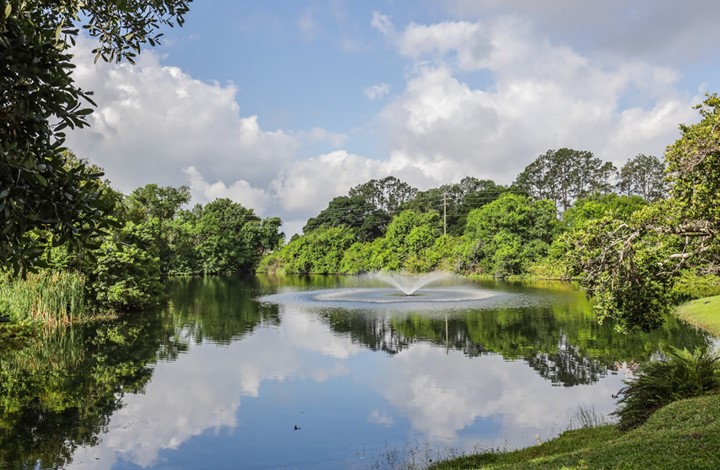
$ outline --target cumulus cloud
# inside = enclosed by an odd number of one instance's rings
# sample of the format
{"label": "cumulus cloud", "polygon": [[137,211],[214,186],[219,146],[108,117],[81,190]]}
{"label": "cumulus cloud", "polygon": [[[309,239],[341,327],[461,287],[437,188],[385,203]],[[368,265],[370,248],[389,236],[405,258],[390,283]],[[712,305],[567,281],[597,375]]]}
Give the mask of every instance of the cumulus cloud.
{"label": "cumulus cloud", "polygon": [[[383,109],[378,118],[394,155],[413,159],[415,166],[443,181],[455,181],[468,174],[508,183],[528,164],[549,148],[570,147],[592,151],[601,158],[621,164],[636,153],[662,154],[663,148],[677,137],[677,124],[693,119],[692,104],[700,98],[676,91],[677,74],[674,70],[641,63],[632,63],[609,66],[579,53],[564,45],[557,45],[537,33],[526,23],[514,17],[504,17],[488,23],[448,22],[425,26],[412,24],[389,39],[399,53],[412,59],[415,64],[403,92]],[[461,71],[490,74],[485,86],[472,86],[458,77]],[[628,95],[641,101],[639,105],[628,104]],[[397,31],[385,23],[382,30]]]}
{"label": "cumulus cloud", "polygon": [[299,144],[298,139],[281,130],[269,131],[261,129],[257,116],[242,116],[235,98],[236,87],[232,84],[205,83],[194,79],[178,68],[160,65],[158,56],[151,52],[143,53],[136,65],[93,63],[87,42],[81,40],[75,53],[76,80],[83,88],[93,90],[99,109],[90,117],[91,127],[69,135],[69,144],[79,155],[88,157],[105,169],[115,185],[124,192],[148,183],[175,184],[183,179],[182,169],[192,165],[207,178],[229,181],[245,180],[261,186],[267,185],[275,176],[277,167],[290,163]]}
{"label": "cumulus cloud", "polygon": [[713,45],[720,39],[720,30],[714,26],[714,20],[720,11],[720,6],[713,0],[697,0],[690,9],[683,3],[670,0],[640,0],[629,4],[623,0],[591,1],[548,0],[541,2],[530,2],[523,0],[489,0],[480,2],[473,0],[452,0],[444,4],[448,12],[455,16],[478,19],[510,14],[527,19],[537,28],[548,32],[555,40],[575,44],[584,50],[622,60],[636,60],[681,63],[692,62],[714,51]]}

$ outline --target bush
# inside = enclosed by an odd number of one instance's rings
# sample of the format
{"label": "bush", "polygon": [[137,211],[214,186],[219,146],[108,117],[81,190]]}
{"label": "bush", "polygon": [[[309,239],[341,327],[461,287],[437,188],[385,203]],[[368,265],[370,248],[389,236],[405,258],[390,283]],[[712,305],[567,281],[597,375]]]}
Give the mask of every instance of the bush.
{"label": "bush", "polygon": [[665,359],[647,362],[639,368],[636,376],[626,382],[626,386],[621,391],[622,397],[619,401],[620,408],[613,413],[619,418],[618,428],[622,430],[629,430],[641,425],[658,409],[674,401],[693,397],[720,390],[720,356],[710,350],[708,345],[690,352],[686,349],[680,350],[673,347]]}
{"label": "bush", "polygon": [[720,277],[712,274],[707,274],[703,275],[692,271],[684,271],[676,282],[672,290],[679,300],[689,300],[720,295]]}

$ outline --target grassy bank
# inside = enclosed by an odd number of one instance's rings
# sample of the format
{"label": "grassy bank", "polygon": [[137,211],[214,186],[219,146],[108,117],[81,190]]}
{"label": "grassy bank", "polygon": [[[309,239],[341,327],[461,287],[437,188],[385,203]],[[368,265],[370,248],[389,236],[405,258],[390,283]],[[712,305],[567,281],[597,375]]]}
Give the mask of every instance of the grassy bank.
{"label": "grassy bank", "polygon": [[716,336],[720,337],[720,296],[715,296],[695,300],[682,305],[677,308],[676,313],[680,318],[689,323],[699,327],[707,331]]}
{"label": "grassy bank", "polygon": [[612,425],[569,431],[557,438],[540,445],[512,452],[495,452],[473,455],[438,463],[431,468],[437,470],[485,468],[490,469],[534,469],[538,468],[607,469],[621,468],[626,469],[716,469],[720,467],[720,394],[707,396],[675,402],[657,411],[645,424],[630,432],[621,433]]}

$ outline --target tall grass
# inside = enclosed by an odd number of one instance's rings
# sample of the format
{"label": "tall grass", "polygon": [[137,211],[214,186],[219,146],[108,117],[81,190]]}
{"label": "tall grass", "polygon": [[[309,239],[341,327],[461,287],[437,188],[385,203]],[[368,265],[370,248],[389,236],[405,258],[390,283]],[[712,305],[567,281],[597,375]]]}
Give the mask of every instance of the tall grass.
{"label": "tall grass", "polygon": [[0,313],[8,316],[17,321],[30,320],[52,325],[66,324],[85,319],[88,314],[85,301],[85,277],[80,273],[69,271],[52,272],[48,271],[42,271],[38,273],[28,274],[27,279],[5,279],[0,282]]}

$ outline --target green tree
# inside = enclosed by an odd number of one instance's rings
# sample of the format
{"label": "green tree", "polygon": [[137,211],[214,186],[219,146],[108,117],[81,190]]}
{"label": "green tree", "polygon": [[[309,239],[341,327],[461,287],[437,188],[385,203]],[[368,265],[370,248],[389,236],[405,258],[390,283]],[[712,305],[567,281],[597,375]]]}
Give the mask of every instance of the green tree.
{"label": "green tree", "polygon": [[281,251],[281,256],[284,262],[285,270],[292,273],[307,273],[328,274],[341,272],[341,263],[345,253],[355,241],[354,231],[345,227],[323,227],[302,236],[293,238]]}
{"label": "green tree", "polygon": [[650,156],[642,154],[638,154],[621,167],[619,174],[619,180],[616,187],[619,192],[628,196],[637,195],[649,202],[653,202],[665,197],[667,193],[667,184],[665,178],[665,165],[661,160],[654,156]]}
{"label": "green tree", "polygon": [[466,254],[462,261],[465,269],[476,270],[499,277],[525,273],[530,264],[546,254],[558,227],[555,205],[550,200],[534,200],[529,197],[507,193],[495,201],[471,212],[468,216],[466,232]]}
{"label": "green tree", "polygon": [[720,272],[720,129],[720,97],[711,93],[702,104],[696,106],[702,119],[697,124],[680,126],[681,136],[675,143],[667,148],[666,159],[671,180],[671,195],[678,203],[682,209],[683,218],[670,230],[685,238],[685,243],[681,253],[677,253],[677,258],[689,261],[696,265],[702,265],[705,272],[716,274]]}
{"label": "green tree", "polygon": [[116,311],[137,311],[158,304],[163,297],[163,287],[160,281],[161,275],[159,251],[155,238],[157,219],[139,224],[129,221],[124,226],[105,238],[97,253],[96,260],[85,268],[89,279],[89,290],[91,294],[91,301],[105,310]]}
{"label": "green tree", "polygon": [[107,223],[107,216],[111,211],[97,185],[102,174],[93,171],[84,163],[70,164],[64,146],[64,128],[85,128],[93,103],[88,92],[76,86],[72,76],[73,66],[69,48],[79,33],[80,24],[97,41],[96,57],[114,61],[132,60],[144,44],[157,45],[160,25],[182,24],[190,0],[159,0],[154,2],[115,0],[85,2],[78,0],[59,1],[49,0],[0,0],[0,121],[0,227],[0,266],[22,271],[35,268],[43,251],[44,236],[34,236],[37,231],[52,233],[54,242],[81,246]]}
{"label": "green tree", "polygon": [[206,273],[230,273],[251,272],[255,267],[264,253],[277,247],[283,235],[278,231],[281,224],[280,218],[260,219],[253,211],[226,198],[221,198],[207,204],[199,212],[199,218],[197,222],[198,252],[202,271]]}
{"label": "green tree", "polygon": [[169,232],[168,227],[172,230],[176,225],[170,223],[182,206],[190,202],[190,191],[187,186],[175,187],[160,187],[156,184],[150,184],[136,189],[124,200],[128,218],[136,223],[141,223],[152,220],[158,221],[153,225],[157,230],[155,236],[158,247],[162,274],[166,275],[170,269],[170,259],[172,255],[170,245],[170,238],[177,240],[181,234]]}
{"label": "green tree", "polygon": [[576,199],[582,196],[594,193],[608,193],[611,188],[610,179],[616,172],[616,168],[609,162],[604,162],[588,151],[581,151],[565,148],[557,150],[549,150],[525,168],[515,181],[514,186],[527,194],[539,199],[551,199],[561,211],[567,210]]}
{"label": "green tree", "polygon": [[309,219],[303,229],[305,234],[322,227],[346,227],[354,229],[359,241],[371,241],[384,234],[391,217],[387,212],[375,206],[359,193],[353,196],[339,196],[331,200],[327,208],[320,212],[317,217]]}
{"label": "green tree", "polygon": [[357,186],[350,189],[349,194],[350,197],[359,196],[376,208],[391,214],[399,210],[403,203],[413,198],[417,192],[417,189],[391,175],[380,180],[373,179],[363,184]]}
{"label": "green tree", "polygon": [[427,253],[434,245],[437,239],[442,236],[442,221],[437,211],[421,212],[406,210],[396,216],[389,225],[385,237],[385,243],[381,251],[376,255],[383,259],[382,268],[389,270],[425,271],[434,268],[419,261],[426,258]]}
{"label": "green tree", "polygon": [[403,204],[402,208],[425,212],[434,210],[443,215],[448,233],[459,235],[464,231],[468,213],[472,210],[480,207],[497,199],[506,189],[490,180],[479,180],[473,177],[465,177],[459,183],[449,184],[419,192],[410,200]]}

